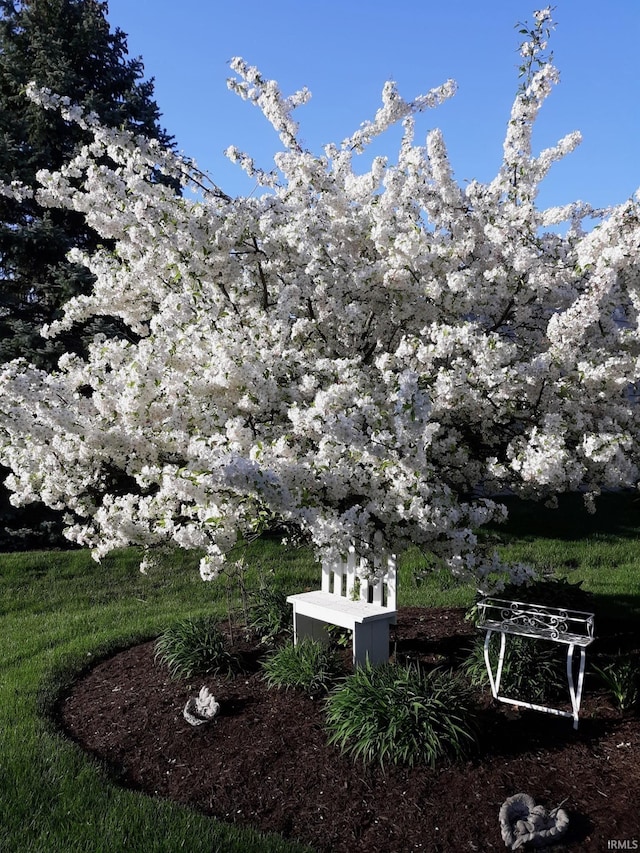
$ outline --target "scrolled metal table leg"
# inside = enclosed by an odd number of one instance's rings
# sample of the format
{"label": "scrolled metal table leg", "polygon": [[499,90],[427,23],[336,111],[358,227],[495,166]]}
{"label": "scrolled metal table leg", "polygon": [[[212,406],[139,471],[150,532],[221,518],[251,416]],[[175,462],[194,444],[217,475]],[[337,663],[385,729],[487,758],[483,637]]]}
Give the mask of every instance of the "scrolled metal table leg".
{"label": "scrolled metal table leg", "polygon": [[580,650],[580,660],[577,684],[574,680],[573,671],[573,655],[575,644],[571,643],[568,647],[567,654],[567,674],[570,694],[573,712],[573,728],[577,731],[579,722],[579,712],[583,687],[586,658],[586,653],[583,646]]}
{"label": "scrolled metal table leg", "polygon": [[490,662],[489,649],[490,639],[493,632],[487,629],[484,646],[484,654],[485,662],[490,682],[493,697],[498,699],[498,697],[505,652],[506,636],[504,632],[500,631],[501,641],[499,657],[497,669],[495,677],[494,677]]}

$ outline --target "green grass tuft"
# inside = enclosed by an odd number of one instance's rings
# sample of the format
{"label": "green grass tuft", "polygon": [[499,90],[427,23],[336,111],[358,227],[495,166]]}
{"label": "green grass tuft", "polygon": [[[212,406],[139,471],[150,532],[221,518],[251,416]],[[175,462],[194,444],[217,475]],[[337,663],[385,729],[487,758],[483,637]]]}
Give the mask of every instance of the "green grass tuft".
{"label": "green grass tuft", "polygon": [[195,675],[228,674],[240,671],[241,665],[239,658],[228,646],[226,639],[218,628],[219,618],[205,615],[198,618],[188,618],[180,620],[162,633],[155,643],[155,658],[166,664],[173,678],[190,678]]}
{"label": "green grass tuft", "polygon": [[406,666],[391,663],[376,667],[360,667],[330,694],[327,705],[327,725],[330,743],[338,746],[347,754],[366,763],[378,762],[383,766],[388,763],[412,766],[425,765],[432,768],[445,759],[458,759],[468,754],[476,744],[475,724],[470,690],[461,679],[446,671],[423,672],[412,664]]}
{"label": "green grass tuft", "polygon": [[[547,643],[526,637],[510,636],[506,642],[500,686],[500,693],[525,701],[535,703],[545,703],[566,691],[566,647],[555,643]],[[484,657],[484,636],[478,636],[461,668],[473,687],[489,688],[490,684]],[[493,672],[497,672],[500,638],[495,633],[491,638],[489,646],[489,655]]]}
{"label": "green grass tuft", "polygon": [[315,697],[327,692],[330,687],[341,673],[341,667],[338,655],[329,645],[305,638],[295,645],[287,644],[270,654],[263,664],[264,676],[270,687],[301,689],[311,697]]}

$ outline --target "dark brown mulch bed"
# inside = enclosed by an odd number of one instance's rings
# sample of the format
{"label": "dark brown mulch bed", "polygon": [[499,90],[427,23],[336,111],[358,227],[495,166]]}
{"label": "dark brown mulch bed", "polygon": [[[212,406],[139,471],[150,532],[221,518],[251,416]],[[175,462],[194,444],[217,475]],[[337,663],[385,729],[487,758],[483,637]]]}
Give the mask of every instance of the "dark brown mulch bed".
{"label": "dark brown mulch bed", "polygon": [[[594,851],[623,848],[607,846],[610,840],[640,843],[640,720],[616,711],[603,694],[586,689],[577,733],[568,719],[522,710],[487,700],[480,703],[481,753],[465,763],[431,770],[373,766],[365,768],[327,745],[323,724],[323,704],[292,691],[268,690],[258,670],[230,679],[171,680],[164,666],[154,663],[153,643],[144,643],[102,661],[81,678],[60,702],[59,717],[63,729],[87,751],[105,761],[122,784],[185,804],[223,820],[255,827],[305,842],[321,853],[437,851],[444,853],[506,850],[498,827],[498,811],[505,798],[523,790],[549,809],[563,803],[570,816],[570,834],[553,850]],[[454,663],[475,633],[459,609],[401,608],[393,648],[399,658],[410,656],[428,663]],[[190,727],[181,716],[185,701],[206,683],[221,703],[222,712],[211,726]]]}

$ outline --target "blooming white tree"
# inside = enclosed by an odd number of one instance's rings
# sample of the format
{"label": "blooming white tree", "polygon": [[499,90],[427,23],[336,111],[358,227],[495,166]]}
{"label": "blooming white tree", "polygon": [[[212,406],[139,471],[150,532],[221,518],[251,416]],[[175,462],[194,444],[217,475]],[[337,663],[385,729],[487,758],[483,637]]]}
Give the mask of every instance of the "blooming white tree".
{"label": "blooming white tree", "polygon": [[[93,130],[93,141],[57,174],[41,173],[40,202],[78,210],[105,240],[105,247],[89,257],[74,253],[97,277],[92,293],[69,301],[63,318],[43,331],[48,336],[100,314],[119,317],[129,333],[117,339],[96,339],[86,357],[67,353],[50,375],[19,360],[6,366],[0,377],[1,461],[13,471],[8,481],[16,502],[40,501],[69,511],[68,537],[100,555],[130,542],[149,548],[169,544],[203,550],[202,576],[213,578],[237,539],[277,520],[304,532],[319,554],[345,552],[353,541],[365,557],[382,547],[399,553],[411,543],[446,559],[454,572],[483,579],[496,562],[478,547],[475,530],[506,513],[496,495],[506,490],[542,500],[579,487],[592,497],[602,488],[637,484],[639,412],[631,394],[639,377],[640,207],[638,197],[600,214],[583,203],[539,211],[535,195],[550,166],[580,142],[575,133],[534,157],[530,146],[533,123],[558,74],[543,54],[550,13],[542,10],[522,50],[527,70],[508,121],[502,166],[491,183],[456,184],[440,131],[430,132],[424,147],[414,142],[414,115],[454,94],[451,81],[408,103],[389,82],[376,117],[339,145],[328,145],[319,157],[304,149],[291,113],[309,97],[305,90],[289,97],[238,58],[230,87],[261,109],[283,141],[272,172],[261,171],[245,153],[228,151],[265,188],[262,196],[233,198],[206,184],[198,169],[152,142],[108,129],[50,92],[31,92],[32,98]],[[395,165],[376,157],[367,173],[356,174],[351,161],[372,139],[400,121],[405,132]],[[181,198],[153,179],[159,170],[198,190],[195,198]],[[596,215],[601,223],[587,234],[581,223]],[[2,191],[19,195],[28,191],[15,185]]]}

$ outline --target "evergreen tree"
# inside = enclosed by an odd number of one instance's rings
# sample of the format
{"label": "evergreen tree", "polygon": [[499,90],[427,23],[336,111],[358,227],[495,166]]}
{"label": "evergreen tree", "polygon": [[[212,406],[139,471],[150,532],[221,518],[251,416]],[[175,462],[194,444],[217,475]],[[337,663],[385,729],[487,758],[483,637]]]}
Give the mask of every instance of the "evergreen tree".
{"label": "evergreen tree", "polygon": [[[142,59],[128,57],[126,33],[119,29],[112,30],[107,20],[108,4],[99,0],[0,0],[0,181],[17,180],[34,187],[38,169],[58,169],[84,140],[83,131],[51,111],[46,111],[26,99],[25,87],[31,80],[95,112],[109,126],[133,130],[172,146],[172,138],[161,128],[152,80],[145,80]],[[40,367],[50,369],[64,350],[80,351],[97,330],[108,333],[118,324],[111,318],[98,318],[85,328],[53,342],[40,337],[40,328],[60,315],[61,306],[72,296],[89,291],[92,280],[86,269],[68,262],[65,257],[72,246],[92,250],[101,241],[80,215],[72,211],[46,210],[34,201],[20,203],[0,195],[0,363],[21,356]],[[59,528],[57,515],[35,506],[19,511],[10,507],[5,490],[0,488],[0,546],[13,548],[51,540],[52,532]]]}
{"label": "evergreen tree", "polygon": [[[134,130],[171,146],[171,139],[159,124],[159,109],[153,98],[153,80],[143,80],[143,61],[128,57],[126,35],[118,28],[112,31],[107,20],[108,4],[97,0],[0,0],[0,181],[18,180],[33,186],[38,169],[58,169],[83,139],[83,132],[57,115],[27,101],[23,90],[31,80],[96,112],[106,125]],[[71,296],[86,291],[92,281],[85,270],[66,261],[66,254],[72,246],[93,250],[99,238],[75,212],[43,210],[36,202],[21,203],[2,197],[0,201],[0,362],[21,356],[38,365],[50,368],[64,348],[80,349],[82,339],[47,342],[38,334],[42,325],[58,316],[61,305]],[[89,336],[98,329],[96,323],[84,333]]]}

